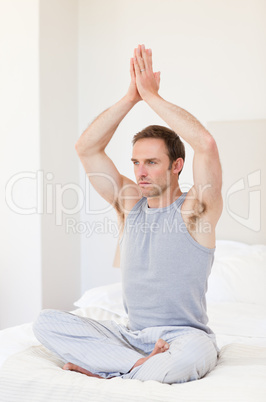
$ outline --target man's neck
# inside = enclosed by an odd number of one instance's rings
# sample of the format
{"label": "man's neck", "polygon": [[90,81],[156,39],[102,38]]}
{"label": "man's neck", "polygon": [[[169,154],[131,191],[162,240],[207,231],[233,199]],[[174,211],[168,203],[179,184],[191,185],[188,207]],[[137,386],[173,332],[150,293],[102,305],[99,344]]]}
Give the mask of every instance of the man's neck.
{"label": "man's neck", "polygon": [[175,191],[167,194],[166,193],[161,195],[162,196],[155,197],[151,197],[147,198],[148,207],[151,208],[161,208],[169,206],[171,204],[177,200],[182,194],[182,193],[179,187],[177,191],[175,188]]}

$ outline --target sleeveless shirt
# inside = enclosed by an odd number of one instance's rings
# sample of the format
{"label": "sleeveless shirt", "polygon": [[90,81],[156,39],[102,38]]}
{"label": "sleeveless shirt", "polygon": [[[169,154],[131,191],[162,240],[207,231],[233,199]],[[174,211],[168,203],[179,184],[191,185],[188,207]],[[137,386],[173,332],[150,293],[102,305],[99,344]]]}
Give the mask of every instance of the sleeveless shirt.
{"label": "sleeveless shirt", "polygon": [[207,326],[208,320],[206,308],[206,301],[207,283],[213,262],[215,248],[206,248],[195,241],[189,233],[181,214],[181,208],[187,193],[183,193],[173,204],[162,208],[148,208],[147,198],[143,197],[131,210],[126,220],[122,237],[120,241],[122,277],[123,301],[129,320],[129,330],[141,330],[148,327],[171,326],[193,327],[204,331],[209,334],[213,334],[212,330]]}

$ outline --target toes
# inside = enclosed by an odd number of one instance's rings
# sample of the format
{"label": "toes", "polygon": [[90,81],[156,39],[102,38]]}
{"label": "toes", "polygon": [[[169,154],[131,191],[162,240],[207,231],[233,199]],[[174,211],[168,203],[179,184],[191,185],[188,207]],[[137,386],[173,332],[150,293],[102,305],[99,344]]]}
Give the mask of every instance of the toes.
{"label": "toes", "polygon": [[166,342],[164,346],[164,351],[168,350],[169,348],[169,344]]}
{"label": "toes", "polygon": [[68,363],[64,365],[63,368],[65,370],[73,370],[73,364],[69,363]]}
{"label": "toes", "polygon": [[156,347],[160,349],[162,350],[160,351],[165,351],[169,349],[169,344],[167,342],[160,338],[156,343]]}
{"label": "toes", "polygon": [[162,339],[158,339],[157,343],[156,341],[156,346],[161,349],[162,348],[164,347],[165,341]]}

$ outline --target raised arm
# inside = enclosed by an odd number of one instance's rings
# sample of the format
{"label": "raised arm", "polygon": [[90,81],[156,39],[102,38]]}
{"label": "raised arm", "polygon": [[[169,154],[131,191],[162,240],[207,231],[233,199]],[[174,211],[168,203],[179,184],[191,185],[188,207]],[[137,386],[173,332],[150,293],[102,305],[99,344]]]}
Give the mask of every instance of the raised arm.
{"label": "raised arm", "polygon": [[199,200],[203,208],[207,209],[213,223],[217,222],[220,216],[222,208],[221,185],[222,187],[222,174],[218,151],[216,143],[212,136],[195,117],[185,110],[165,100],[159,95],[153,71],[151,49],[146,50],[143,44],[134,50],[136,56],[134,60],[135,66],[137,88],[143,100],[183,139],[194,149],[193,170],[193,176],[194,184],[189,193]]}
{"label": "raised arm", "polygon": [[112,161],[105,153],[105,149],[120,123],[127,114],[141,98],[137,90],[134,70],[133,59],[131,59],[130,66],[131,82],[127,93],[122,99],[99,115],[88,127],[79,138],[75,146],[77,152],[87,174],[92,184],[96,190],[104,199],[115,207],[120,212],[118,199],[118,195],[123,186],[128,185],[137,188],[136,184],[124,176],[121,175]]}

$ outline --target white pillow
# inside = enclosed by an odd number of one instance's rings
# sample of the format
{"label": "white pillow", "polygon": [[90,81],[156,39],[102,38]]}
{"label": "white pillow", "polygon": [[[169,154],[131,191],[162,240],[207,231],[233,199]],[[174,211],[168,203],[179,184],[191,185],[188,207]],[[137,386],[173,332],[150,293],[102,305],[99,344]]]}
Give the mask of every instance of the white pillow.
{"label": "white pillow", "polygon": [[85,292],[81,298],[74,303],[75,306],[82,308],[93,306],[98,307],[107,311],[117,314],[121,316],[127,316],[123,306],[122,295],[122,286],[121,282],[113,284],[94,288],[89,290]]}
{"label": "white pillow", "polygon": [[208,303],[208,316],[209,320],[208,325],[216,334],[232,336],[251,337],[264,338],[266,341],[266,315],[265,306],[261,306],[253,304],[230,302],[228,303]]}
{"label": "white pillow", "polygon": [[207,302],[235,302],[266,305],[266,245],[248,245],[243,243],[230,241],[217,241],[214,262],[208,284]]}
{"label": "white pillow", "polygon": [[[249,245],[238,242],[220,240],[216,242],[216,249],[214,262],[208,284],[207,303],[228,302],[233,302],[266,305],[266,245]],[[125,316],[122,300],[122,291],[121,282],[95,288],[86,291],[80,299],[73,304],[79,307],[97,306],[111,312]]]}

